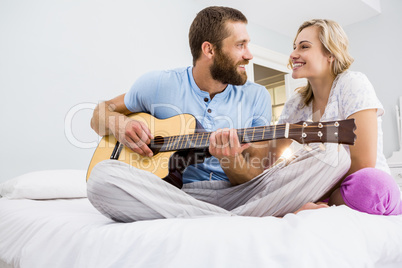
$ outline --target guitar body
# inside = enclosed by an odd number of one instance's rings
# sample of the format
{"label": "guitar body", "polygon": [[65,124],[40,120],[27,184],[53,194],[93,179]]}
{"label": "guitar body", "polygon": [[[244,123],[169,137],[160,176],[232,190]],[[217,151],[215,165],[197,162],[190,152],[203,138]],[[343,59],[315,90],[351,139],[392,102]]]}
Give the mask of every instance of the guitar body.
{"label": "guitar body", "polygon": [[[165,137],[190,134],[195,133],[197,126],[198,128],[197,121],[191,114],[182,114],[166,119],[158,119],[146,113],[136,113],[129,116],[131,118],[143,122],[147,125],[154,137]],[[148,171],[162,178],[168,177],[169,173],[169,169],[173,172],[173,168],[169,166],[169,160],[176,151],[158,152],[154,152],[154,156],[150,157],[144,157],[134,152],[125,146],[120,145],[122,148],[118,156],[117,160],[128,164],[139,169]],[[110,159],[116,149],[116,145],[118,142],[113,135],[109,135],[103,137],[97,147],[91,160],[87,173],[87,181],[92,170],[95,165],[104,160]]]}

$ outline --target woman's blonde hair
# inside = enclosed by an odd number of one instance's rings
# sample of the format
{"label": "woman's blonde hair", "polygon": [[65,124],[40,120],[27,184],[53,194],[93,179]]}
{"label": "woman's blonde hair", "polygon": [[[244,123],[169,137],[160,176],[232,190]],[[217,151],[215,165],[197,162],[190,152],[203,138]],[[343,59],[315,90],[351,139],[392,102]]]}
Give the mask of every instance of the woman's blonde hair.
{"label": "woman's blonde hair", "polygon": [[[353,62],[353,59],[349,53],[348,48],[349,42],[346,34],[340,25],[336,22],[331,20],[319,19],[312,19],[314,20],[305,21],[299,28],[295,37],[294,42],[301,31],[307,27],[314,26],[319,28],[319,38],[323,46],[323,49],[334,57],[331,68],[332,75],[336,76],[341,73],[348,69]],[[310,83],[305,86],[298,89],[302,95],[305,105],[308,105],[312,101],[314,96],[312,90]],[[292,61],[293,60],[289,59],[289,66],[293,67]]]}

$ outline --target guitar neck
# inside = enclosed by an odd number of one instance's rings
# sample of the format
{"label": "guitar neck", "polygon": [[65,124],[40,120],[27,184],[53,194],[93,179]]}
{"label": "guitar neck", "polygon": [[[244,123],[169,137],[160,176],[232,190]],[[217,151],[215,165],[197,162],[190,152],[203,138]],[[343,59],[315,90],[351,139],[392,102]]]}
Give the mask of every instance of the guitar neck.
{"label": "guitar neck", "polygon": [[[203,149],[209,147],[209,140],[212,132],[202,132],[185,135],[183,135],[164,137],[156,137],[151,147],[158,147],[160,152],[167,151],[174,151],[186,149]],[[263,141],[287,138],[289,133],[290,124],[285,124],[281,125],[265,126],[258,127],[254,127],[242,129],[238,129],[237,132],[239,139],[240,143],[245,143]]]}
{"label": "guitar neck", "polygon": [[[333,143],[353,145],[356,138],[354,131],[356,127],[354,119],[345,119],[345,120],[321,122],[300,122],[293,124],[288,124],[290,123],[268,126],[253,127],[237,130],[238,136],[241,143],[245,143],[271,140],[289,138],[294,140],[301,144],[316,143],[322,143],[326,142]],[[156,137],[151,143],[150,147],[156,151],[174,151],[188,149],[203,149],[209,147],[209,140],[212,132],[201,132],[185,135],[163,137]]]}

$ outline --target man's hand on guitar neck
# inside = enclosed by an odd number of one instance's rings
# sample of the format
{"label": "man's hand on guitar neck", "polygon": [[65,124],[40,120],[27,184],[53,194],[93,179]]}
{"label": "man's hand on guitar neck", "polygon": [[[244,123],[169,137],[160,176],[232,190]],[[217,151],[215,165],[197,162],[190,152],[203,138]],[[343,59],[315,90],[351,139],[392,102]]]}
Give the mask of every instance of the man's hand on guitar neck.
{"label": "man's hand on guitar neck", "polygon": [[236,129],[230,129],[227,128],[223,129],[219,129],[211,134],[210,139],[210,143],[209,150],[212,155],[219,159],[224,158],[234,158],[238,156],[246,149],[250,147],[250,143],[241,144],[238,138]]}
{"label": "man's hand on guitar neck", "polygon": [[264,159],[267,154],[267,147],[266,142],[259,142],[258,145],[265,144],[264,146],[253,146],[249,143],[240,144],[236,129],[219,129],[211,134],[210,139],[209,151],[211,155],[217,158],[220,162],[222,168],[233,185],[243,184],[263,172],[265,166]]}

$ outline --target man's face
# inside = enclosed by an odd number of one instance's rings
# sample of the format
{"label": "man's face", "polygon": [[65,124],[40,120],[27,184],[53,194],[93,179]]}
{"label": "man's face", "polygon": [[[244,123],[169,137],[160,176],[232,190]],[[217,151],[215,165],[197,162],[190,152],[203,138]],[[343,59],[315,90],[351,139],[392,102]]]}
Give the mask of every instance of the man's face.
{"label": "man's face", "polygon": [[248,48],[249,38],[245,24],[240,22],[228,22],[227,26],[231,33],[229,37],[223,40],[221,49],[215,51],[214,61],[210,68],[211,74],[214,79],[224,84],[241,85],[245,84],[247,80],[247,74],[244,66],[253,58]]}

